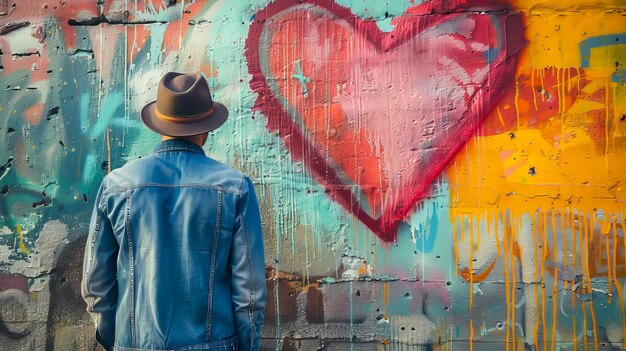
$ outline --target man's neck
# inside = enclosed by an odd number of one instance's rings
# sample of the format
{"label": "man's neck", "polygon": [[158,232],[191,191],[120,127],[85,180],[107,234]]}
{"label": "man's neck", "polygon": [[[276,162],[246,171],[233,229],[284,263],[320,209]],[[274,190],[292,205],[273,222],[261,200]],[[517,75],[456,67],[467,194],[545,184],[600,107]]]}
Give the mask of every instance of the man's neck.
{"label": "man's neck", "polygon": [[176,139],[181,139],[192,142],[197,145],[201,147],[204,145],[206,139],[205,138],[203,134],[199,134],[199,135],[188,136],[180,137],[174,137],[170,136],[162,135],[162,141]]}

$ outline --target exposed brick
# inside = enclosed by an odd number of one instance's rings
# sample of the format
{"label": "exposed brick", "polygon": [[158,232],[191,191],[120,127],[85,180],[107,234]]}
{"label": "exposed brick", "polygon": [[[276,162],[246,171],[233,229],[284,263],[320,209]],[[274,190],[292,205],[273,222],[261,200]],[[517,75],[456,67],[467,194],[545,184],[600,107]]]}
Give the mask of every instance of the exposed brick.
{"label": "exposed brick", "polygon": [[324,323],[324,313],[323,294],[321,290],[314,286],[310,286],[307,291],[307,299],[306,316],[307,322],[312,323]]}
{"label": "exposed brick", "polygon": [[356,281],[352,283],[352,289],[349,282],[336,283],[324,285],[321,290],[323,293],[324,317],[325,322],[352,323],[354,324],[363,323],[367,317],[369,308],[372,304],[371,298],[372,296],[372,287],[374,282],[368,282]]}
{"label": "exposed brick", "polygon": [[299,351],[317,351],[322,350],[322,344],[320,339],[299,339],[298,342]]}
{"label": "exposed brick", "polygon": [[[282,322],[296,321],[297,317],[297,295],[298,291],[293,287],[293,283],[280,279],[278,281],[278,298],[279,304],[278,309],[280,320]],[[274,323],[277,321],[276,314],[276,280],[269,280],[267,283],[267,299],[265,311],[265,317],[266,323]]]}
{"label": "exposed brick", "polygon": [[279,342],[279,339],[270,338],[265,338],[260,340],[260,351],[276,351],[276,346]]}
{"label": "exposed brick", "polygon": [[100,350],[95,341],[92,318],[86,313],[86,305],[80,294],[80,286],[82,279],[82,259],[87,238],[84,234],[64,247],[55,266],[55,274],[51,275],[50,286],[50,305],[47,326],[49,332],[46,339],[48,349],[61,350]]}

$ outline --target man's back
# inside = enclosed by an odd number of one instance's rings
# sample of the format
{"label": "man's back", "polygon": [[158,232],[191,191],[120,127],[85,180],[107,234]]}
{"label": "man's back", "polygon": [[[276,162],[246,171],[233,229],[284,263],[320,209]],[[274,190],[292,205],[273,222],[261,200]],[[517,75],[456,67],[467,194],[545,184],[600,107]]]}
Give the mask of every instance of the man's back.
{"label": "man's back", "polygon": [[[249,178],[225,165],[206,157],[200,147],[188,141],[174,139],[161,142],[152,155],[132,162],[108,175],[104,180],[97,199],[86,253],[83,292],[93,313],[102,319],[98,326],[98,337],[107,347],[114,341],[117,349],[173,349],[190,345],[203,346],[197,350],[208,350],[220,345],[229,350],[237,338],[241,350],[257,349],[266,296],[263,249],[259,211],[254,191]],[[117,279],[111,278],[110,271],[117,271]]]}

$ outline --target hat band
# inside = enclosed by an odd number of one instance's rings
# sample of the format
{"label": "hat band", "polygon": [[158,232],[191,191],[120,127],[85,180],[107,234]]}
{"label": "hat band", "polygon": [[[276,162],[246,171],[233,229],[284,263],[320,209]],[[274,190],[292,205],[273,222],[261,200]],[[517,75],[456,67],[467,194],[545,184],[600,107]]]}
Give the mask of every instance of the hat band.
{"label": "hat band", "polygon": [[202,113],[193,115],[190,115],[186,117],[181,117],[171,116],[163,114],[155,107],[155,113],[156,117],[164,121],[174,123],[190,123],[195,122],[206,119],[213,114],[214,108]]}

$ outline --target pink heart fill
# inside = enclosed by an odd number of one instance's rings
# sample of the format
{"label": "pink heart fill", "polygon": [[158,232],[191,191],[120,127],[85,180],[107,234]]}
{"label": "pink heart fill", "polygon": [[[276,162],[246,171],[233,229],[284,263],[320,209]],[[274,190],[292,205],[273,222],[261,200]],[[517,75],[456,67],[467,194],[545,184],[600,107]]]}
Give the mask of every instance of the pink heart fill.
{"label": "pink heart fill", "polygon": [[348,9],[327,0],[311,0],[298,4],[288,0],[278,0],[257,13],[246,43],[246,54],[252,79],[249,86],[259,94],[254,107],[267,117],[269,130],[278,132],[294,160],[303,162],[317,181],[325,187],[329,196],[357,217],[384,241],[394,241],[399,224],[427,193],[430,185],[483,121],[514,80],[518,52],[525,44],[522,16],[497,5],[475,9],[457,3],[453,8],[441,3],[429,2],[408,9],[405,14],[392,20],[393,31],[382,32],[374,21],[355,17]]}

